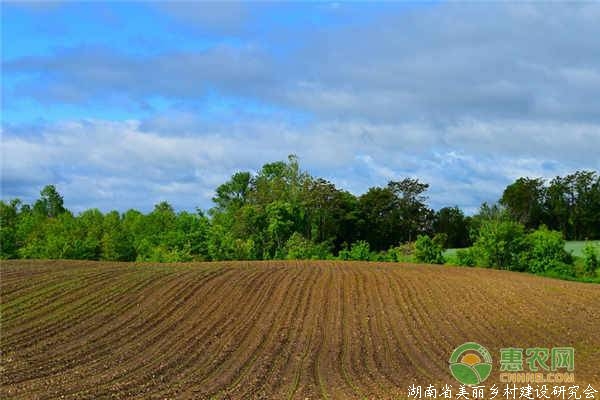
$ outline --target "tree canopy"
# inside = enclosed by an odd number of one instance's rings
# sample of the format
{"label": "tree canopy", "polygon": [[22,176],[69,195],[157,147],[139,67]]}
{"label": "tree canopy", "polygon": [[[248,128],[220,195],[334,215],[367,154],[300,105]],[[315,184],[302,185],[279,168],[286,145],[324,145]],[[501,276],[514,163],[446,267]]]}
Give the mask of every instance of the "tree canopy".
{"label": "tree canopy", "polygon": [[[410,244],[419,238],[418,254],[435,254],[422,259],[437,259],[441,246],[466,247],[475,242],[475,248],[486,248],[486,241],[501,242],[505,247],[494,252],[480,252],[482,262],[516,268],[519,262],[510,255],[528,243],[512,240],[542,226],[561,233],[564,239],[600,239],[600,176],[594,171],[579,171],[547,182],[540,178],[520,178],[507,186],[497,204],[483,204],[480,212],[471,217],[455,206],[444,207],[435,212],[428,204],[428,184],[414,178],[393,179],[384,186],[370,188],[363,194],[357,196],[339,188],[333,183],[302,170],[296,157],[292,155],[287,160],[268,163],[256,172],[238,171],[216,188],[212,207],[209,211],[178,212],[167,202],[158,203],[151,212],[145,214],[135,210],[102,212],[93,208],[76,215],[65,208],[63,198],[54,185],[48,185],[41,190],[39,199],[31,206],[16,199],[0,202],[0,258],[70,258],[124,261],[171,261],[294,258],[363,257],[367,254],[379,254],[379,259],[397,260],[412,252]],[[432,237],[439,234],[431,244],[424,236]]]}

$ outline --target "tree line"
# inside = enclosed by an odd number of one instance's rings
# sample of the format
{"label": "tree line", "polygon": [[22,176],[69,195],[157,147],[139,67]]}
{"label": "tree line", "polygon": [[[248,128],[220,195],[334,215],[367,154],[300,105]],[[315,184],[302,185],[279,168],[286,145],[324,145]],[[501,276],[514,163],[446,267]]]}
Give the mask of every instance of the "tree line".
{"label": "tree line", "polygon": [[[484,204],[476,215],[466,216],[460,208],[452,206],[435,211],[428,205],[427,191],[430,185],[413,178],[391,181],[384,187],[373,187],[359,197],[338,188],[331,182],[311,175],[301,169],[297,158],[292,155],[285,161],[266,163],[257,173],[237,172],[215,189],[214,207],[207,211],[177,212],[165,201],[158,204],[147,214],[134,210],[103,213],[96,209],[90,209],[75,215],[64,207],[63,199],[54,186],[48,185],[40,192],[40,198],[30,206],[17,199],[0,202],[0,258],[61,258],[126,261],[168,261],[309,258],[373,259],[399,261],[415,258],[430,262],[443,261],[437,257],[437,248],[465,248],[474,245],[489,221],[509,221],[527,233],[543,226],[567,240],[600,239],[600,176],[595,171],[580,171],[548,181],[538,178],[520,178],[506,188],[497,204]],[[497,259],[485,263],[498,263]]]}

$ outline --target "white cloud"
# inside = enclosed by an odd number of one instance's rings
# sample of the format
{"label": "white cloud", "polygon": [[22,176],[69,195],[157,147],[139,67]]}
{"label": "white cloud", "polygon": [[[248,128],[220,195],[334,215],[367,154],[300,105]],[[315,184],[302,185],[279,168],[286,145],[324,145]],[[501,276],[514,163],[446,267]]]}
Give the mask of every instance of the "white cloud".
{"label": "white cloud", "polygon": [[[237,170],[257,170],[263,164],[296,153],[311,174],[327,177],[356,194],[395,177],[413,176],[431,184],[430,195],[434,207],[455,203],[472,211],[482,201],[496,201],[505,185],[522,175],[550,177],[580,169],[600,169],[600,123],[598,38],[600,34],[600,4],[518,3],[437,4],[402,8],[348,23],[299,26],[285,30],[279,25],[248,29],[248,7],[235,3],[210,9],[186,4],[165,7],[167,13],[201,27],[212,17],[216,25],[205,29],[241,35],[233,41],[225,34],[203,47],[171,45],[151,53],[129,53],[108,47],[98,48],[85,43],[50,54],[16,58],[2,62],[5,75],[16,80],[6,88],[5,99],[13,111],[34,115],[37,103],[52,111],[54,105],[70,104],[82,116],[87,108],[107,113],[125,104],[132,117],[131,121],[86,120],[31,127],[5,127],[2,140],[2,188],[4,197],[19,196],[31,200],[35,187],[58,182],[72,208],[148,208],[163,198],[179,208],[209,207],[212,190]],[[157,100],[167,111],[138,111]],[[343,16],[338,21],[347,22],[362,12],[359,6]],[[253,9],[251,20],[267,8]],[[203,36],[190,33],[189,44]],[[222,105],[225,111],[207,112]]]}
{"label": "white cloud", "polygon": [[415,177],[430,184],[430,199],[433,206],[458,205],[474,211],[482,201],[496,201],[506,185],[521,176],[542,176],[548,178],[583,168],[600,169],[596,151],[600,146],[600,126],[588,124],[538,124],[518,122],[466,120],[454,125],[436,127],[426,124],[377,124],[364,121],[329,121],[299,126],[270,121],[242,121],[211,128],[200,125],[195,132],[181,135],[166,135],[153,131],[149,125],[135,120],[120,122],[89,120],[77,122],[67,122],[41,127],[36,134],[15,136],[9,131],[3,132],[3,197],[22,197],[31,202],[35,196],[28,188],[54,182],[63,190],[67,204],[78,211],[90,207],[126,209],[135,208],[149,209],[160,200],[170,201],[177,209],[209,208],[213,190],[236,170],[257,170],[266,162],[283,159],[292,152],[299,156],[303,167],[313,175],[327,177],[343,188],[359,194],[376,185],[385,185],[388,180]]}

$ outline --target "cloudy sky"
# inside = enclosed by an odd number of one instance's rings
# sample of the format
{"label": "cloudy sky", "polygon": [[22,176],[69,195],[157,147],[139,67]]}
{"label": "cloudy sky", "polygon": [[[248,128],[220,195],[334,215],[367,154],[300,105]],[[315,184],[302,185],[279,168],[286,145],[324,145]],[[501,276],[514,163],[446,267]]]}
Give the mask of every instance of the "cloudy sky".
{"label": "cloudy sky", "polygon": [[116,2],[2,3],[2,198],[36,199],[44,184],[55,184],[73,211],[96,207],[102,210],[135,208],[147,211],[160,200],[167,200],[179,210],[209,209],[214,189],[238,169],[256,171],[262,164],[297,154],[304,169],[356,194],[393,180],[414,176],[430,184],[430,204],[435,208],[455,204],[472,213],[484,201],[496,201],[505,186],[520,176],[549,178],[582,169],[600,169],[600,4],[432,2],[424,3],[208,3],[204,2],[166,3]]}

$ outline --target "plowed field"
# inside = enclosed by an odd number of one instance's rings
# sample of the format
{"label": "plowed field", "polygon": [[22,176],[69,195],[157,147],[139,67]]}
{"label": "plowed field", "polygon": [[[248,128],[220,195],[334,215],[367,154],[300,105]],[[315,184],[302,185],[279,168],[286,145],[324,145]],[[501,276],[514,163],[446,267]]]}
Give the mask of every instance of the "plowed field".
{"label": "plowed field", "polygon": [[405,397],[409,384],[459,385],[449,373],[448,361],[454,347],[471,340],[486,346],[494,358],[494,369],[486,384],[499,383],[499,349],[505,347],[575,347],[575,381],[584,388],[589,384],[600,386],[600,286],[562,281],[502,271],[418,265],[330,262],[246,262],[161,265],[59,261],[2,262],[0,279],[1,307],[1,337],[0,398],[128,399],[203,398],[351,399]]}

